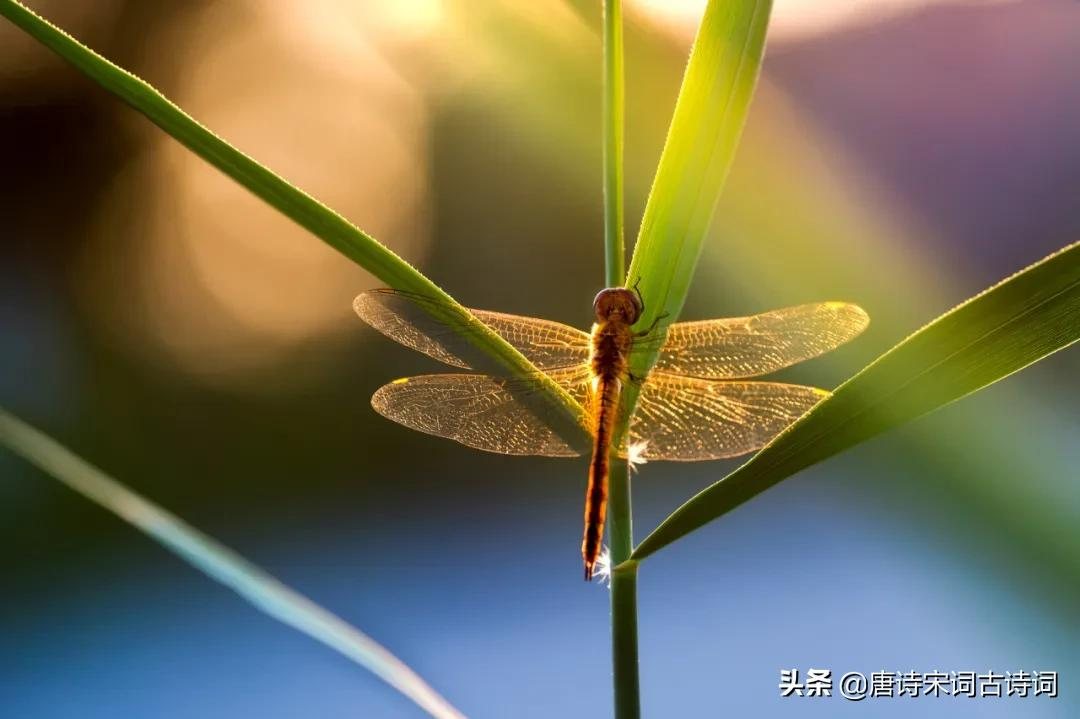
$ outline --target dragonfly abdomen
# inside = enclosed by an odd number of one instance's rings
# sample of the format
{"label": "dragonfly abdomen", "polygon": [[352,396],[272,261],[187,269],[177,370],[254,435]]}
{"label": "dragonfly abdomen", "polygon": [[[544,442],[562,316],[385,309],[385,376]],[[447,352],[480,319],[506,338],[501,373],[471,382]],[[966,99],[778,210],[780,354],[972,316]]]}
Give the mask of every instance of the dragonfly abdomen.
{"label": "dragonfly abdomen", "polygon": [[599,322],[594,326],[591,365],[594,378],[594,390],[592,412],[594,439],[585,507],[585,525],[582,549],[586,580],[591,579],[593,568],[600,553],[606,514],[609,472],[609,456],[614,433],[623,379],[626,373],[626,358],[632,336],[629,326],[623,322]]}
{"label": "dragonfly abdomen", "polygon": [[613,376],[599,376],[597,380],[595,403],[595,426],[593,454],[591,459],[585,507],[585,526],[582,547],[586,581],[591,580],[593,569],[600,552],[606,515],[609,471],[609,454],[615,427],[615,420],[621,392],[621,379]]}

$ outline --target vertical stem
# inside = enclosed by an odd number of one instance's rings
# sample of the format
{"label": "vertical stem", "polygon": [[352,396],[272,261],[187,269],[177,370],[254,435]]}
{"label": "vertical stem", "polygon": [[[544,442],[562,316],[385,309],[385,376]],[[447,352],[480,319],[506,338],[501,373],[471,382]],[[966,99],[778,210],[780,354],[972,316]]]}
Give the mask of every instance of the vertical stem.
{"label": "vertical stem", "polygon": [[[609,464],[608,522],[610,562],[613,569],[610,583],[612,634],[614,702],[616,719],[638,719],[640,715],[638,668],[636,590],[636,562],[614,571],[628,559],[633,548],[632,520],[629,464],[617,455],[625,430],[625,423],[620,423]],[[622,15],[620,0],[603,0],[603,156],[605,284],[609,288],[625,284],[623,157],[624,137],[624,88]]]}
{"label": "vertical stem", "polygon": [[613,450],[610,465],[608,517],[610,562],[612,569],[610,586],[611,602],[614,702],[616,719],[638,719],[640,715],[636,592],[637,574],[637,562],[627,562],[633,547],[629,464]]}
{"label": "vertical stem", "polygon": [[621,286],[625,281],[624,210],[623,165],[624,128],[624,89],[622,13],[620,0],[604,0],[603,19],[603,169],[605,250],[605,283],[607,287]]}

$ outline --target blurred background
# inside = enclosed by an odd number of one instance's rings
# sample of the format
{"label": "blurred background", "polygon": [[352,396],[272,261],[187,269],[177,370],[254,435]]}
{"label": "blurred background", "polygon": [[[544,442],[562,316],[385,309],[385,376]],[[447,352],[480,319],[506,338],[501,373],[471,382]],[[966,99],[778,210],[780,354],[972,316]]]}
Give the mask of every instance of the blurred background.
{"label": "blurred background", "polygon": [[[443,369],[367,329],[349,305],[374,279],[261,203],[9,25],[0,21],[0,402],[122,481],[215,536],[384,643],[470,717],[609,716],[611,703],[606,589],[581,583],[579,550],[585,462],[486,455],[385,422],[368,407],[371,392],[394,377]],[[647,716],[829,716],[1080,717],[1080,354],[1068,350],[953,406],[802,473],[649,560],[640,571],[643,708]],[[314,2],[39,0],[27,4],[158,88],[218,133],[346,215],[469,305],[589,325],[590,299],[602,284],[599,2],[554,0],[318,0]],[[1080,237],[1080,5],[1073,0],[778,0],[760,90],[683,318],[734,316],[812,300],[859,302],[874,319],[868,333],[839,351],[780,376],[831,388],[919,326],[990,284]],[[260,614],[111,516],[5,452],[0,452],[0,715],[7,717],[418,717],[419,709],[354,664]],[[626,0],[628,223],[633,239],[704,0]],[[1058,699],[779,699],[780,669],[814,667],[845,671],[1059,671]],[[634,478],[636,533],[641,537],[676,506],[736,464],[649,464]]]}

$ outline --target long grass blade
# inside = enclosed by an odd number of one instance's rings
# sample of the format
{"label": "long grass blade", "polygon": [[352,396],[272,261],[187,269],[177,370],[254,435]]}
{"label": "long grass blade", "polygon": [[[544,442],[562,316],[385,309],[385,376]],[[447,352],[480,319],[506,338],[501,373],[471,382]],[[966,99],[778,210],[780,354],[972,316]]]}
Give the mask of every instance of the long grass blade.
{"label": "long grass blade", "polygon": [[0,408],[0,443],[67,486],[140,530],[207,576],[231,589],[264,613],[330,647],[377,675],[437,719],[464,719],[464,715],[452,706],[413,671],[382,646],[343,620],[282,583],[235,552],[124,486],[44,434]]}
{"label": "long grass blade", "polygon": [[631,558],[639,561],[720,516],[800,470],[1004,378],[1080,339],[1080,242],[1067,247],[977,295],[916,332],[858,373],[736,471],[696,495],[673,513],[637,547]]}
{"label": "long grass blade", "polygon": [[15,0],[0,0],[0,14],[52,51],[99,85],[145,116],[156,125],[238,183],[393,288],[436,300],[424,305],[438,320],[452,329],[458,330],[500,367],[523,380],[536,384],[544,401],[554,412],[548,416],[561,418],[553,429],[578,443],[585,440],[583,425],[584,410],[565,390],[538,371],[525,357],[479,321],[438,286],[400,257],[337,213],[231,145],[195,120],[146,82],[102,57]]}
{"label": "long grass blade", "polygon": [[[676,320],[682,309],[719,196],[733,160],[757,81],[765,44],[765,37],[772,4],[771,0],[710,0],[695,40],[661,158],[648,199],[626,282],[627,286],[636,286],[646,301],[639,327],[665,327]],[[644,377],[655,362],[659,348],[658,343],[641,343],[631,358],[631,374]],[[628,413],[636,402],[636,388],[631,387],[625,400]]]}

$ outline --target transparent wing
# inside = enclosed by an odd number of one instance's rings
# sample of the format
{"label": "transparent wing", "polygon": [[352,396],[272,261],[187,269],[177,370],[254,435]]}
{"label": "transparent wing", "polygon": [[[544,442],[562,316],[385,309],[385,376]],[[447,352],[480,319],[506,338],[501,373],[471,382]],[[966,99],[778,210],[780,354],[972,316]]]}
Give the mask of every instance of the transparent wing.
{"label": "transparent wing", "polygon": [[[499,454],[550,456],[554,457],[577,456],[582,453],[568,444],[527,403],[522,395],[532,386],[505,379],[483,375],[443,374],[403,378],[380,388],[372,397],[372,406],[380,415],[415,430],[454,440],[469,447]],[[552,375],[580,400],[588,393],[587,373],[565,372]]]}
{"label": "transparent wing", "polygon": [[629,437],[631,443],[646,442],[642,456],[648,460],[697,461],[733,457],[759,449],[830,393],[813,387],[769,382],[739,381],[715,381],[679,376],[653,371],[644,384]]}
{"label": "transparent wing", "polygon": [[827,302],[780,309],[748,317],[677,323],[669,328],[655,368],[666,373],[711,379],[736,379],[766,374],[825,353],[852,339],[865,329],[870,321],[867,314],[856,305],[842,302]]}
{"label": "transparent wing", "polygon": [[[432,317],[425,308],[440,301],[431,298],[384,289],[363,292],[354,301],[354,309],[361,318],[379,332],[402,344],[452,366],[469,369],[480,363],[473,359],[477,352],[467,340],[468,328],[459,328],[455,331]],[[544,371],[580,365],[589,361],[590,339],[587,333],[553,321],[471,309],[472,314],[518,350],[538,368]]]}

